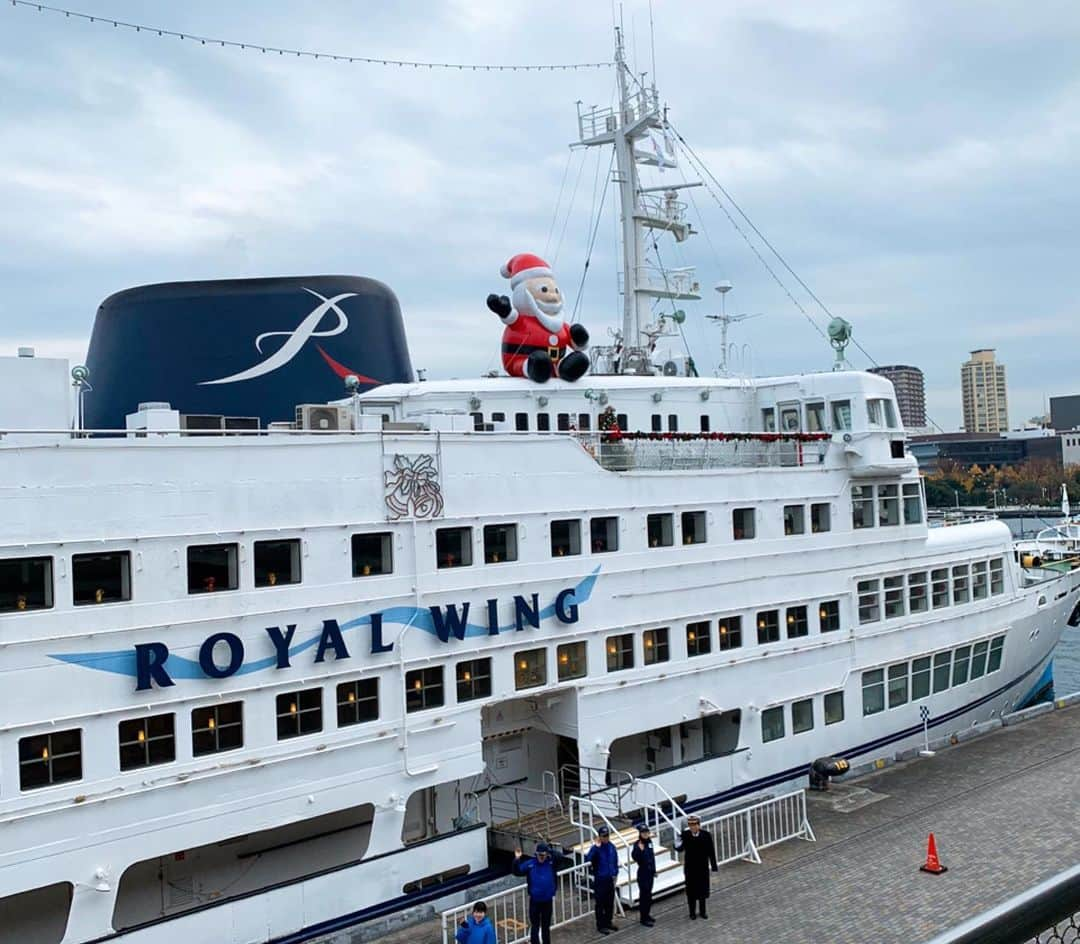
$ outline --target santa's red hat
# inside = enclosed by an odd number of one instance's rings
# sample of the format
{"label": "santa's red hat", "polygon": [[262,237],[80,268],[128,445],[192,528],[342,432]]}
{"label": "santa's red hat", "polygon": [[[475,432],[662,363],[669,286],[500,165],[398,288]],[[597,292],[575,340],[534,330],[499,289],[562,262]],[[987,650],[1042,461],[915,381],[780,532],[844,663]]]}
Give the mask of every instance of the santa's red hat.
{"label": "santa's red hat", "polygon": [[525,280],[542,276],[552,277],[553,273],[547,262],[535,254],[527,253],[521,253],[510,258],[500,269],[500,274],[505,278],[511,278],[511,288],[515,287]]}

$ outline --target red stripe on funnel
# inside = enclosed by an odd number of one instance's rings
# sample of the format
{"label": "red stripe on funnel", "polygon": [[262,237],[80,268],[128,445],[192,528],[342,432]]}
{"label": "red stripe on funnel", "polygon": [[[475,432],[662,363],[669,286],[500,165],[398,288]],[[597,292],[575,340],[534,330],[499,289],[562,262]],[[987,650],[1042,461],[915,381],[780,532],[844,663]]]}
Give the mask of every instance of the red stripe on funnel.
{"label": "red stripe on funnel", "polygon": [[381,382],[350,369],[338,362],[325,352],[321,345],[316,344],[316,348],[331,368],[339,377],[343,379],[351,374],[356,376],[361,383],[376,385],[380,384]]}

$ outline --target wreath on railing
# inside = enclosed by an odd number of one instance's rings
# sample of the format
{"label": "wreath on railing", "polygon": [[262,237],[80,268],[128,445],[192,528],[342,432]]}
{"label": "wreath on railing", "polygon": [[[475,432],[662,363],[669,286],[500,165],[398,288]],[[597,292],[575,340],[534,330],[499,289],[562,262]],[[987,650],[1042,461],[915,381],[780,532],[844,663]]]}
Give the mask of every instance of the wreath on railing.
{"label": "wreath on railing", "polygon": [[[693,442],[698,441],[742,442],[755,442],[770,443],[781,442],[804,443],[826,441],[831,439],[831,434],[824,432],[785,432],[781,433],[733,432],[619,432],[617,438],[625,440]],[[601,415],[601,429],[603,429],[603,415]]]}

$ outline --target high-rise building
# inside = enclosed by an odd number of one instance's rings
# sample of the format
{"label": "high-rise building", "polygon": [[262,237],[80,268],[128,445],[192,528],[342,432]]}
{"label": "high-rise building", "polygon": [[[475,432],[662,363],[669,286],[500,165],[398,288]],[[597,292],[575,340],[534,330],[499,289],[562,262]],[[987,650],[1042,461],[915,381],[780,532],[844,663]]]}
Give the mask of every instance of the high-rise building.
{"label": "high-rise building", "polygon": [[886,377],[893,383],[901,417],[904,427],[909,430],[922,429],[927,426],[925,407],[925,393],[923,372],[919,368],[906,365],[891,365],[871,368],[870,372]]}
{"label": "high-rise building", "polygon": [[961,379],[964,428],[966,432],[1008,432],[1008,416],[1005,365],[996,362],[993,349],[979,349],[971,352],[971,358],[961,365]]}
{"label": "high-rise building", "polygon": [[1080,429],[1080,395],[1068,395],[1070,396],[1050,397],[1051,427],[1058,431]]}

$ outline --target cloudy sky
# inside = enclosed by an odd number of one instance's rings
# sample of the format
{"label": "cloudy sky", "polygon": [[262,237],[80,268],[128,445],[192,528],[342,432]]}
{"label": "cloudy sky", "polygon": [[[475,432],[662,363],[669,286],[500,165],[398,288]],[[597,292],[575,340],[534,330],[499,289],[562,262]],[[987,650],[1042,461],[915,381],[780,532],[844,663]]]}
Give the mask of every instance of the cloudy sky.
{"label": "cloudy sky", "polygon": [[[504,289],[497,268],[514,251],[547,252],[570,299],[575,299],[609,156],[567,150],[577,133],[575,102],[610,104],[613,73],[459,73],[338,64],[215,48],[2,5],[0,21],[0,353],[29,342],[41,352],[82,358],[97,303],[115,290],[153,281],[335,272],[373,276],[392,286],[402,303],[414,363],[434,377],[471,376],[496,366],[500,329],[483,305],[487,292]],[[947,430],[960,424],[959,365],[975,347],[994,347],[1008,367],[1011,424],[1042,412],[1044,397],[1080,392],[1080,56],[1080,7],[1072,0],[977,2],[654,0],[656,77],[673,122],[725,187],[825,304],[854,323],[858,340],[878,363],[914,363],[925,370],[930,415]],[[611,55],[612,4],[601,0],[477,0],[289,3],[278,0],[152,4],[123,0],[72,0],[72,9],[228,39],[349,54],[411,59],[519,63],[594,61]],[[705,190],[697,190],[700,237],[665,251],[665,263],[695,265],[704,285],[731,279],[728,312],[764,313],[733,330],[742,370],[759,374],[827,368],[832,352],[756,259]],[[599,340],[618,315],[615,226],[609,193],[580,303],[581,319]],[[687,337],[700,368],[717,363],[718,332],[703,319],[717,305],[714,297],[687,306]],[[636,71],[651,70],[647,1],[627,0],[622,12]],[[788,278],[800,301],[823,326],[828,317]]]}

